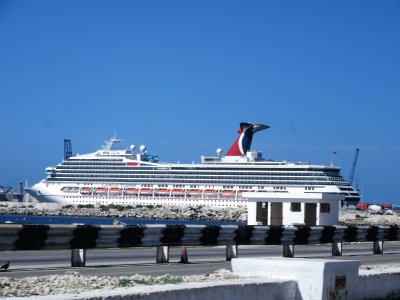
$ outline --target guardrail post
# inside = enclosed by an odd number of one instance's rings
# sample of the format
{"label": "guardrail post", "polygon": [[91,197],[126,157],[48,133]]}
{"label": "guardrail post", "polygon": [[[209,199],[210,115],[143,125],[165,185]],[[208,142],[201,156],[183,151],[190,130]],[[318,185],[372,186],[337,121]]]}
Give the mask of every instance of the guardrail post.
{"label": "guardrail post", "polygon": [[333,242],[332,245],[332,256],[342,256],[342,243],[340,242]]}
{"label": "guardrail post", "polygon": [[157,250],[156,263],[168,263],[169,261],[169,246],[157,246]]}
{"label": "guardrail post", "polygon": [[181,252],[181,258],[180,263],[188,264],[189,263],[188,260],[187,247],[185,246],[183,246]]}
{"label": "guardrail post", "polygon": [[382,254],[383,252],[383,241],[374,241],[373,248],[373,254]]}
{"label": "guardrail post", "polygon": [[294,245],[283,245],[283,257],[287,257],[292,258],[294,257]]}
{"label": "guardrail post", "polygon": [[232,258],[237,258],[238,256],[238,246],[236,245],[226,245],[226,261],[231,261]]}
{"label": "guardrail post", "polygon": [[71,249],[71,267],[85,267],[86,261],[86,249]]}

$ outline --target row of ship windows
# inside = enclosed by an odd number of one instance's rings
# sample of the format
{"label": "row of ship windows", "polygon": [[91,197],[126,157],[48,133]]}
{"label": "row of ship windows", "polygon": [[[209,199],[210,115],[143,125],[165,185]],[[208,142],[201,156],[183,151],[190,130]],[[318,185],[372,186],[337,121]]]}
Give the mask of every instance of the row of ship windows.
{"label": "row of ship windows", "polygon": [[148,182],[159,181],[175,183],[186,182],[225,182],[226,184],[233,183],[248,183],[250,184],[255,182],[264,183],[271,183],[283,181],[290,182],[294,183],[315,182],[322,184],[336,184],[345,183],[345,181],[340,182],[336,182],[330,181],[325,178],[318,179],[310,178],[279,178],[275,179],[269,178],[248,178],[244,177],[240,178],[190,178],[174,179],[158,177],[159,178],[148,178],[150,177],[142,178],[127,178],[116,176],[99,177],[71,176],[66,176],[64,177],[51,177],[48,179],[52,181],[75,180],[81,180],[110,181],[114,181],[133,182],[137,181]]}
{"label": "row of ship windows", "polygon": [[[132,168],[144,169],[142,168],[151,169],[163,169],[167,168],[173,170],[203,170],[201,171],[208,170],[214,170],[217,168],[221,170],[232,170],[233,167],[228,167],[217,165],[213,167],[201,166],[191,166],[185,165],[184,167],[174,166],[170,167],[167,163],[167,165],[147,166],[143,166],[143,165],[135,167],[135,166],[129,167]],[[71,166],[75,167],[84,166],[102,166],[102,165],[106,167],[111,166],[117,166],[126,167],[126,162],[121,162],[117,163],[105,161],[93,160],[94,162],[88,163],[81,161],[65,161],[58,167],[67,167]],[[254,170],[254,166],[259,170],[272,170],[270,171],[278,170],[301,171],[319,171],[323,170],[332,171],[339,169],[325,168],[314,168],[300,167],[296,168],[284,167],[281,168],[277,167],[272,168],[268,167],[264,167],[259,165],[252,165],[252,167],[242,167],[241,170]]]}
{"label": "row of ship windows", "polygon": [[[128,166],[128,168],[125,163],[113,168],[112,164],[110,165],[99,164],[95,165],[69,165],[71,166],[61,165],[57,166],[57,169],[107,169],[113,169],[122,171],[127,169],[137,171],[156,170],[159,172],[167,171],[170,172],[200,172],[233,171],[237,171],[237,168],[223,168],[219,167],[211,168],[195,168],[157,167],[135,166]],[[338,173],[340,170],[324,169],[311,169],[303,168],[304,169],[295,168],[240,168],[241,171],[262,172],[270,171],[271,172],[289,172],[323,172]]]}
{"label": "row of ship windows", "polygon": [[118,170],[118,173],[129,174],[145,174],[150,175],[165,174],[169,174],[178,175],[176,174],[187,175],[191,174],[194,175],[198,174],[213,175],[264,175],[269,175],[304,176],[304,175],[311,176],[326,176],[326,175],[340,178],[339,172],[312,172],[308,171],[302,172],[297,171],[295,172],[287,172],[287,170],[275,170],[272,172],[262,172],[258,171],[248,172],[239,172],[236,170],[231,172],[221,171],[206,172],[201,170],[197,172],[189,171],[183,172],[179,171],[167,170],[159,170],[154,174],[154,170],[150,171],[142,170],[128,170],[125,168],[121,169],[115,168],[103,168],[105,169],[98,168],[94,169],[76,168],[71,168],[71,170],[63,168],[57,167],[56,170],[62,173],[75,173],[79,170],[79,173],[111,173]]}
{"label": "row of ship windows", "polygon": [[271,176],[265,175],[259,176],[253,175],[251,176],[243,174],[244,175],[225,175],[227,174],[210,175],[204,176],[204,174],[200,174],[197,176],[186,176],[172,175],[152,174],[148,175],[138,174],[131,174],[109,173],[104,173],[99,172],[95,173],[54,173],[49,176],[54,177],[87,177],[88,175],[91,177],[107,176],[108,177],[133,178],[147,178],[151,177],[160,178],[191,178],[200,179],[198,178],[207,179],[230,179],[234,178],[247,179],[267,179],[272,180],[276,178],[281,179],[303,180],[307,179],[314,180],[319,180],[321,179],[333,181],[341,181],[345,180],[341,177],[317,176],[300,176],[280,175]]}
{"label": "row of ship windows", "polygon": [[[190,198],[194,199],[198,198],[213,199],[234,198],[242,198],[242,195],[238,194],[236,197],[236,194],[230,195],[217,196],[216,193],[212,195],[202,194],[195,195],[185,194],[178,195],[180,194],[178,194],[171,196],[163,194],[158,194],[154,192],[155,193],[145,194],[141,194],[140,197],[143,198],[151,198],[155,197],[160,198],[167,198],[165,199],[172,198],[183,198],[190,199]],[[108,195],[103,195],[103,198],[107,196]],[[97,195],[95,192],[93,195]],[[137,192],[136,194],[133,195],[137,195]]]}
{"label": "row of ship windows", "polygon": [[[170,186],[166,184],[144,184],[142,185],[138,185],[130,186],[128,187],[139,188],[169,188]],[[79,186],[80,184],[78,182],[78,186],[66,186],[62,188],[61,187],[61,191],[67,192],[69,191],[74,192],[78,192],[79,190]],[[260,190],[266,188],[266,186],[253,186],[247,185],[245,186],[238,186],[239,190],[251,190],[254,188],[258,188],[258,190]],[[210,189],[219,188],[218,186],[212,185],[205,186],[195,185],[191,185],[190,184],[189,189],[196,188],[203,189],[201,188]],[[273,186],[274,191],[275,190],[286,190],[286,186]],[[188,188],[184,185],[173,185],[173,188],[180,188],[185,189]],[[226,189],[235,189],[235,186],[224,186],[221,188]],[[88,186],[92,186],[95,184],[91,183],[84,183],[81,185]],[[316,188],[314,187],[305,187],[305,190],[313,190]],[[272,186],[267,186],[270,187]]]}
{"label": "row of ship windows", "polygon": [[[207,204],[209,205],[218,204],[218,206],[231,207],[235,207],[239,205],[243,205],[247,202],[243,201],[236,201],[237,204],[227,204],[232,202],[230,201],[218,200],[214,200]],[[133,204],[132,201],[119,201],[113,200],[112,202],[116,204],[137,205],[148,205],[150,204],[155,205],[159,205],[161,204],[157,202],[153,203],[149,203],[149,201],[143,202],[139,201],[135,201]],[[72,200],[72,203],[81,204],[86,204],[90,201],[85,200],[85,197],[63,197],[67,199],[71,198],[76,199],[78,198],[80,200]],[[110,204],[109,201],[104,201],[104,198],[98,198],[94,197],[96,198],[91,198],[91,199],[90,203],[93,203],[92,199],[97,200],[97,205],[106,205]],[[184,200],[187,201],[189,205],[190,204],[196,204],[201,200]],[[171,203],[165,203],[163,204],[170,205],[182,205],[182,203],[178,202],[173,202]]]}
{"label": "row of ship windows", "polygon": [[[107,178],[136,179],[153,177],[154,178],[163,178],[167,179],[171,178],[175,179],[198,180],[198,179],[213,180],[223,179],[228,180],[238,179],[243,180],[294,180],[299,181],[304,180],[323,181],[327,180],[328,181],[344,181],[343,177],[339,179],[334,178],[322,177],[312,177],[308,176],[298,177],[284,177],[280,176],[268,177],[267,176],[259,177],[254,176],[250,177],[246,176],[242,176],[238,177],[234,176],[226,177],[228,176],[198,176],[189,178],[185,176],[163,176],[159,175],[151,176],[145,176],[141,175],[133,176],[126,176],[118,174],[114,175],[110,174],[95,174],[90,178],[98,178],[103,176],[107,176]],[[53,178],[59,177],[68,178],[66,177],[73,178],[84,178],[88,176],[84,174],[58,174],[50,176]]]}
{"label": "row of ship windows", "polygon": [[[77,181],[100,182],[127,183],[139,183],[146,182],[152,184],[154,184],[161,181],[164,182],[167,180],[156,179],[126,180],[120,179],[118,180],[106,178],[81,178],[77,179],[71,178],[48,178],[49,182],[62,182],[66,181],[73,182]],[[348,186],[347,182],[341,182],[317,181],[264,181],[259,181],[245,180],[246,183],[252,185],[274,185],[278,184],[283,185],[329,185]],[[230,184],[236,184],[241,183],[238,181],[233,182],[231,181],[229,182],[221,180],[212,180],[212,183],[221,184],[219,185]],[[188,185],[193,182],[193,178],[192,180],[168,180],[168,183],[182,183],[182,181],[189,181]],[[204,180],[202,183],[207,184]]]}

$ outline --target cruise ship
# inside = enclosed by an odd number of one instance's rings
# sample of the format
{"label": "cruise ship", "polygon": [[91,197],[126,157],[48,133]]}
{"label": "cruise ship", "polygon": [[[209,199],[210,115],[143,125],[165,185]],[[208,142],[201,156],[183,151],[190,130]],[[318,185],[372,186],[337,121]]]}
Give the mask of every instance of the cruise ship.
{"label": "cruise ship", "polygon": [[82,204],[105,205],[114,204],[127,206],[146,205],[237,207],[247,205],[246,192],[269,193],[329,193],[342,194],[346,197],[342,204],[356,204],[360,199],[359,193],[341,176],[339,167],[334,165],[320,165],[296,162],[267,160],[262,157],[262,152],[250,149],[254,133],[269,128],[269,126],[260,124],[240,123],[237,138],[224,156],[222,149],[217,149],[217,156],[201,156],[201,163],[182,164],[160,162],[157,156],[149,154],[143,144],[136,150],[134,144],[125,150],[115,146],[121,141],[115,137],[106,141],[104,145],[94,153],[71,156],[56,166],[46,168],[47,177],[40,182],[25,190],[40,202],[52,202],[78,205]]}

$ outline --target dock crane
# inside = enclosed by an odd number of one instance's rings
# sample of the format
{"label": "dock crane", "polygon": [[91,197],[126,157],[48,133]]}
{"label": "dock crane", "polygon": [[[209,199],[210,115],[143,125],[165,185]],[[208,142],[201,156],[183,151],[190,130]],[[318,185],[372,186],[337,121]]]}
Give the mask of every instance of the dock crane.
{"label": "dock crane", "polygon": [[355,153],[355,155],[351,171],[349,179],[349,184],[351,187],[353,182],[355,171],[356,166],[359,152],[359,148],[356,148]]}

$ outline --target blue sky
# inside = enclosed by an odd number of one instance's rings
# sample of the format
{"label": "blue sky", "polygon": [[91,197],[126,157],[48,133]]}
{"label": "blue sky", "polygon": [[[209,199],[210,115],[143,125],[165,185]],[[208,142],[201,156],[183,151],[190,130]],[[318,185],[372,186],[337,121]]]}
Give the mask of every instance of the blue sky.
{"label": "blue sky", "polygon": [[92,152],[115,132],[123,140],[122,147],[145,144],[150,152],[158,155],[162,161],[198,162],[201,154],[214,155],[218,146],[227,151],[237,134],[240,121],[269,124],[270,129],[257,133],[252,147],[261,150],[267,158],[330,164],[333,151],[337,151],[336,163],[342,167],[342,175],[348,179],[356,147],[361,148],[354,181],[361,189],[365,202],[400,203],[399,185],[400,147],[398,131],[400,127],[400,1],[77,1],[0,1],[0,86],[1,126],[0,185],[17,185],[19,181],[34,183],[45,177],[44,167],[57,165],[63,158],[63,139],[71,139],[74,154]]}

